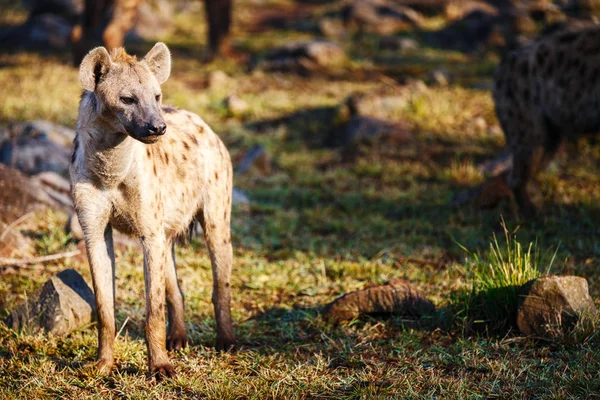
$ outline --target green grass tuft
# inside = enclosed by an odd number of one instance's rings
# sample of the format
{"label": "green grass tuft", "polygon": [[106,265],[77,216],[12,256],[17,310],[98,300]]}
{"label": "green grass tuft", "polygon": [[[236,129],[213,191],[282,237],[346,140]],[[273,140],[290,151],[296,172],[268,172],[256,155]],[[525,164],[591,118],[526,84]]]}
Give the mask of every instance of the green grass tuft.
{"label": "green grass tuft", "polygon": [[556,256],[556,250],[553,254],[545,270],[541,268],[543,261],[537,242],[530,242],[526,247],[521,244],[514,233],[509,232],[503,223],[504,239],[502,245],[494,233],[487,256],[483,257],[478,253],[471,252],[463,246],[458,245],[468,253],[472,261],[470,265],[471,287],[461,292],[454,298],[453,305],[458,320],[463,326],[465,333],[484,331],[500,333],[513,326],[516,320],[517,308],[522,285],[532,280],[548,274]]}

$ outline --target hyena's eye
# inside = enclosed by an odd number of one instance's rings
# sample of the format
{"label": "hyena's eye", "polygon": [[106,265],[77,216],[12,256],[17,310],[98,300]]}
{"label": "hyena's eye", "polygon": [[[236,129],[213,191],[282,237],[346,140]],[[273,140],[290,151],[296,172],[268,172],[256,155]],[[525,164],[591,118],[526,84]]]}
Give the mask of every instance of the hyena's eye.
{"label": "hyena's eye", "polygon": [[120,97],[120,101],[124,104],[129,105],[133,104],[136,101],[131,97]]}
{"label": "hyena's eye", "polygon": [[157,102],[159,102],[161,97],[161,95],[159,94],[155,96],[156,103]]}

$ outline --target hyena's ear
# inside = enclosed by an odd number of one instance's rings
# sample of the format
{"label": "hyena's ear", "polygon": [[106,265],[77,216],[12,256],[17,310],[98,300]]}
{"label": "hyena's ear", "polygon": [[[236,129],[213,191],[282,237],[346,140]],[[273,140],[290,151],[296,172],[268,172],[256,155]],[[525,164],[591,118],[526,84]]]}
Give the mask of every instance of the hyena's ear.
{"label": "hyena's ear", "polygon": [[104,47],[97,47],[89,52],[82,61],[80,65],[79,74],[80,82],[83,88],[90,91],[94,91],[97,84],[103,76],[107,74],[112,63],[108,52]]}
{"label": "hyena's ear", "polygon": [[161,42],[157,42],[154,46],[146,55],[143,60],[148,66],[150,70],[155,76],[159,84],[164,83],[169,77],[171,69],[171,55],[169,50],[165,44]]}

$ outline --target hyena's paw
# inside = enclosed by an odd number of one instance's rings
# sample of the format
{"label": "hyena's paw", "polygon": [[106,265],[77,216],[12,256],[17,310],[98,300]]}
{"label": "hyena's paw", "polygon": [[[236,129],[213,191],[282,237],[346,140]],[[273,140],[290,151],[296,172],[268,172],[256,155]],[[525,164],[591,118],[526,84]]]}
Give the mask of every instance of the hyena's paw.
{"label": "hyena's paw", "polygon": [[110,374],[114,364],[113,360],[99,359],[99,360],[92,362],[87,363],[84,367],[84,371],[90,374],[96,375],[103,376]]}
{"label": "hyena's paw", "polygon": [[216,350],[219,351],[234,351],[235,349],[236,341],[234,337],[232,336],[227,336],[223,335],[221,336],[217,336],[216,346]]}
{"label": "hyena's paw", "polygon": [[148,376],[150,378],[154,377],[158,380],[165,378],[173,378],[176,374],[175,370],[171,363],[167,362],[168,363],[162,363],[152,366],[150,366]]}
{"label": "hyena's paw", "polygon": [[187,335],[185,331],[181,332],[175,332],[168,334],[167,339],[166,346],[169,351],[174,350],[180,350],[188,346],[188,340]]}

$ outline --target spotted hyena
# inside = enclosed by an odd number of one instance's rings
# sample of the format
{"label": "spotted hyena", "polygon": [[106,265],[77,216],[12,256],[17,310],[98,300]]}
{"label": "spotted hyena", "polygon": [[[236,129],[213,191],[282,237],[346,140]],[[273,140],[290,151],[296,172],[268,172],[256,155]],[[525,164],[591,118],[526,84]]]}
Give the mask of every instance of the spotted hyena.
{"label": "spotted hyena", "polygon": [[513,155],[513,166],[508,175],[508,185],[512,190],[524,216],[535,214],[535,208],[527,192],[527,183],[536,173],[545,168],[556,152],[563,138],[583,133],[598,132],[600,124],[600,26],[589,26],[559,32],[546,36],[507,55],[500,64],[496,74],[493,94],[497,115],[505,134],[507,145]]}
{"label": "spotted hyena", "polygon": [[[232,246],[230,236],[232,169],[229,153],[219,138],[199,116],[190,112],[162,105],[161,84],[167,80],[171,66],[170,53],[165,44],[157,43],[143,59],[139,60],[119,48],[110,53],[103,47],[94,48],[82,61],[79,74],[84,91],[81,98],[74,149],[70,168],[72,195],[84,235],[95,291],[98,316],[99,343],[97,366],[101,372],[107,372],[112,368],[115,333],[115,288],[114,276],[115,262],[112,235],[112,228],[139,238],[143,249],[146,298],[146,323],[145,328],[150,374],[172,375],[174,371],[167,354],[167,349],[178,349],[187,345],[183,298],[177,280],[174,255],[174,241],[187,230],[191,222],[196,219],[201,223],[210,254],[213,274],[213,300],[217,326],[217,349],[229,349],[235,342],[230,311],[230,276],[232,264]],[[168,312],[168,331],[165,326],[165,298]]]}

